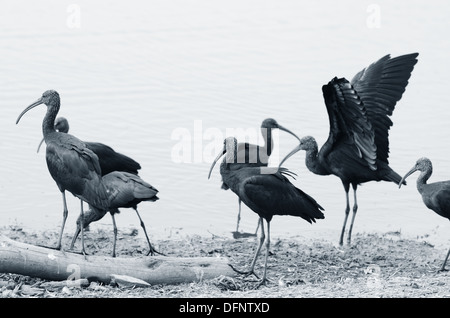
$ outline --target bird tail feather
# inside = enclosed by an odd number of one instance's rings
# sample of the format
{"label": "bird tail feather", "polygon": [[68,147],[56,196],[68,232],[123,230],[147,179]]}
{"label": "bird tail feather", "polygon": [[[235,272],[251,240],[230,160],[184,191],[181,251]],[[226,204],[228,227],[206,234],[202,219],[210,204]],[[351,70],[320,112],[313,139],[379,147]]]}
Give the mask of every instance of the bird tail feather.
{"label": "bird tail feather", "polygon": [[155,201],[159,199],[156,195],[159,192],[154,187],[150,186],[150,187],[142,185],[138,185],[134,190],[134,196],[139,199],[144,199],[148,200]]}
{"label": "bird tail feather", "polygon": [[[388,175],[387,173],[386,180],[389,181],[396,183],[394,184],[399,184],[402,179],[402,177],[394,171],[390,171]],[[403,179],[403,183],[401,184],[405,185],[407,184],[405,179],[404,181]]]}

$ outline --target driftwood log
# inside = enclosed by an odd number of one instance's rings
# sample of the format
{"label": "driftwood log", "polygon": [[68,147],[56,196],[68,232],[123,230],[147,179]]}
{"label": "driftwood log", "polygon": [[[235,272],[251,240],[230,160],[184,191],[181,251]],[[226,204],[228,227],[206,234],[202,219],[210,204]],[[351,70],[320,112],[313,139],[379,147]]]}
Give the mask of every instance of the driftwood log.
{"label": "driftwood log", "polygon": [[132,277],[151,284],[173,284],[195,282],[218,277],[222,275],[232,277],[236,274],[229,264],[228,259],[221,257],[180,257],[152,256],[128,258],[90,255],[86,256],[65,251],[56,250],[15,241],[5,236],[0,234],[0,272],[18,274],[55,281],[87,279],[91,281],[97,281],[109,284],[113,278],[119,275]]}

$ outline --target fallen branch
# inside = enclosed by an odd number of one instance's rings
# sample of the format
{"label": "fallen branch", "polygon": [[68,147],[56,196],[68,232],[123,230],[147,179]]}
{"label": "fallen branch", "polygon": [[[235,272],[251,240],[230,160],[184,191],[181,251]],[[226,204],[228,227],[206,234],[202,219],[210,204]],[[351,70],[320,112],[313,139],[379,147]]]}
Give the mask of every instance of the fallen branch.
{"label": "fallen branch", "polygon": [[14,241],[3,235],[0,235],[0,273],[12,273],[56,281],[87,279],[91,281],[97,281],[109,284],[114,275],[123,275],[133,277],[144,281],[150,284],[173,284],[195,282],[216,278],[222,275],[234,277],[236,274],[229,265],[228,259],[221,257],[180,257],[150,256],[134,258],[127,258],[90,255],[85,256],[78,254],[56,250]]}

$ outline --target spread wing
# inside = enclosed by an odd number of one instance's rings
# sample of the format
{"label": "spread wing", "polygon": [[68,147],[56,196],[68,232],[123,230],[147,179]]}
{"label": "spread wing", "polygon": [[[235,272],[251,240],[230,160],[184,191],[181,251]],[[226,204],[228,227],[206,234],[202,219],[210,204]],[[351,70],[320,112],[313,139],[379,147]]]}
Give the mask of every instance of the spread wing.
{"label": "spread wing", "polygon": [[401,98],[405,90],[414,67],[417,62],[418,53],[413,53],[392,58],[388,54],[362,70],[354,76],[350,83],[365,106],[366,111],[366,115],[372,124],[375,135],[375,142],[377,150],[377,158],[388,163],[389,150],[388,131],[393,124],[389,117],[392,114],[396,104]]}
{"label": "spread wing", "polygon": [[377,169],[376,160],[380,160],[388,164],[389,147],[388,132],[393,123],[390,119],[396,104],[402,97],[414,66],[417,62],[417,53],[391,58],[388,54],[355,75],[351,82],[343,78],[335,78],[322,88],[330,122],[330,133],[325,150],[330,151],[337,142],[344,142],[361,158],[365,161],[372,171]]}
{"label": "spread wing", "polygon": [[325,149],[331,151],[334,146],[339,142],[344,142],[359,157],[364,159],[372,170],[376,170],[377,148],[375,142],[375,132],[371,122],[367,114],[366,107],[352,85],[344,78],[339,79],[336,77],[327,84],[323,86],[322,89],[330,123],[330,133],[329,138],[326,143]]}

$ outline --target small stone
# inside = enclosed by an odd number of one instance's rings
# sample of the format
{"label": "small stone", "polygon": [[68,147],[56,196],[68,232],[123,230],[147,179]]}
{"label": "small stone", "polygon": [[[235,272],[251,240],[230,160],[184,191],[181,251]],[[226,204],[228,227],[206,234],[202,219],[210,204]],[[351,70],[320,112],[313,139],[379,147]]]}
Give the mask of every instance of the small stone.
{"label": "small stone", "polygon": [[11,291],[13,290],[4,290],[2,293],[2,298],[5,298],[12,297],[13,292]]}
{"label": "small stone", "polygon": [[112,274],[111,277],[112,283],[116,284],[120,287],[149,287],[152,286],[148,283],[140,279],[133,277],[125,275],[120,275]]}
{"label": "small stone", "polygon": [[0,288],[1,288],[8,285],[9,281],[5,280],[0,280]]}
{"label": "small stone", "polygon": [[81,288],[89,286],[89,282],[87,278],[86,280],[85,278],[83,279],[71,280],[67,280],[66,283],[67,287],[70,287]]}
{"label": "small stone", "polygon": [[30,296],[41,295],[44,293],[44,289],[40,288],[31,287],[30,285],[22,285],[20,289],[21,294],[24,295]]}
{"label": "small stone", "polygon": [[72,293],[72,291],[66,286],[65,285],[62,289],[62,293],[69,295],[73,294]]}
{"label": "small stone", "polygon": [[88,287],[88,289],[94,290],[97,291],[101,291],[106,289],[106,287],[99,284],[98,282],[92,281]]}

